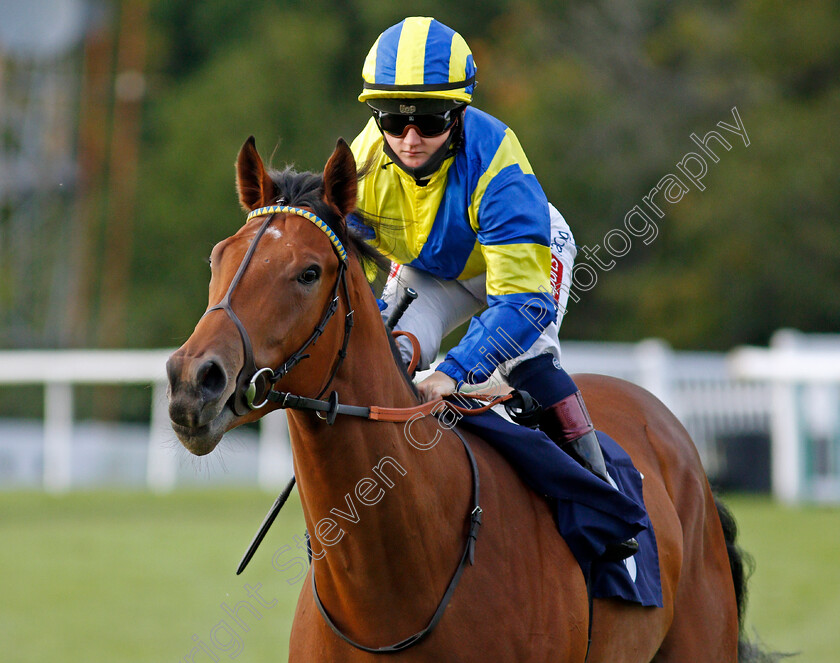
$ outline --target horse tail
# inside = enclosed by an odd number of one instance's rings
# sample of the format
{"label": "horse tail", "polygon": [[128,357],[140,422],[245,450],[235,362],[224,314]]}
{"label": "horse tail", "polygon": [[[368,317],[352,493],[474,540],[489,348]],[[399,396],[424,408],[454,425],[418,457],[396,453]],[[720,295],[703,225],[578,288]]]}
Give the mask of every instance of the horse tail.
{"label": "horse tail", "polygon": [[753,557],[739,546],[737,540],[738,530],[736,521],[730,510],[719,498],[715,497],[715,504],[723,530],[735,591],[739,627],[738,656],[739,663],[775,663],[792,654],[766,651],[757,643],[751,641],[746,637],[744,620],[746,611],[748,579],[754,570],[755,565]]}

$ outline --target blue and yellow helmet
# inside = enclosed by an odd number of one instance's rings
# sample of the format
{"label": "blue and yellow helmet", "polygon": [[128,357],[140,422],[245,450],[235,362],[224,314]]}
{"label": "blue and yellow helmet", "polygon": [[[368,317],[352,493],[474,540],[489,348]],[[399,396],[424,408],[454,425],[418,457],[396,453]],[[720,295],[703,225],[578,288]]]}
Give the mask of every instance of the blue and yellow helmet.
{"label": "blue and yellow helmet", "polygon": [[472,53],[462,36],[450,28],[430,17],[410,17],[384,31],[376,41],[368,54],[363,67],[363,90],[358,99],[363,102],[375,99],[394,99],[421,98],[443,100],[469,104],[472,100],[476,69]]}

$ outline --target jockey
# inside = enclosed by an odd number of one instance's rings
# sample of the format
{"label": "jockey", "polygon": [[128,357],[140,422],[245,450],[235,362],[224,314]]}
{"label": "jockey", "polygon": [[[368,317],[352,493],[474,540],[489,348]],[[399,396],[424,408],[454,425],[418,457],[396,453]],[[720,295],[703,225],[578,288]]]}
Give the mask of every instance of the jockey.
{"label": "jockey", "polygon": [[[358,99],[368,105],[373,116],[350,146],[362,172],[356,214],[348,221],[393,262],[382,298],[389,308],[395,306],[402,287],[412,287],[421,295],[404,314],[397,328],[412,332],[419,340],[421,351],[420,369],[427,368],[437,356],[443,337],[469,319],[468,331],[431,375],[416,385],[424,401],[455,393],[461,386],[486,382],[495,371],[515,389],[526,391],[542,405],[539,427],[566,452],[600,478],[608,481],[603,455],[578,387],[561,366],[558,333],[568,298],[576,249],[571,231],[561,214],[548,202],[513,131],[497,119],[471,106],[476,70],[471,51],[462,36],[431,17],[410,17],[384,31],[371,48],[363,67],[363,90]],[[639,545],[633,539],[608,549],[609,559],[622,559],[634,554]],[[411,356],[411,345],[401,336],[399,346],[407,363]]]}

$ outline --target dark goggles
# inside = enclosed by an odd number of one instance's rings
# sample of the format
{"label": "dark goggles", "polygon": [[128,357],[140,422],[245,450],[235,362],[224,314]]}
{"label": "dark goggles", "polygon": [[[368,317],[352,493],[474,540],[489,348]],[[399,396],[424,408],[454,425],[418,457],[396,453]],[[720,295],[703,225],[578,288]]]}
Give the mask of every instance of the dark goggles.
{"label": "dark goggles", "polygon": [[451,128],[456,123],[461,107],[439,113],[415,114],[402,114],[386,112],[371,107],[373,116],[379,129],[395,137],[404,138],[410,127],[414,127],[421,136],[428,138],[439,136]]}

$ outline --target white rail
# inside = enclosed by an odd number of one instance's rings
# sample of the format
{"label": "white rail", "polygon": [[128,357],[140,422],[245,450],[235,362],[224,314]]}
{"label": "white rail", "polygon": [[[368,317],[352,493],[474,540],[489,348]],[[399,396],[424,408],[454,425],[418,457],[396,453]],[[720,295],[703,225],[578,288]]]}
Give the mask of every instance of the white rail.
{"label": "white rail", "polygon": [[[790,332],[777,333],[770,348],[741,348],[727,355],[718,353],[676,352],[660,341],[649,340],[634,344],[564,342],[563,365],[570,372],[594,372],[618,376],[640,384],[661,398],[687,426],[711,474],[717,470],[716,448],[721,436],[745,433],[772,434],[772,483],[775,494],[788,502],[815,496],[804,451],[818,434],[824,455],[817,493],[840,500],[840,471],[836,471],[840,456],[840,414],[827,416],[839,407],[834,393],[840,393],[840,337],[808,337]],[[44,439],[43,486],[50,491],[65,491],[74,484],[72,465],[74,418],[73,388],[77,385],[151,384],[151,412],[145,477],[148,487],[161,492],[173,488],[178,480],[178,456],[171,443],[173,439],[167,409],[165,363],[171,350],[88,351],[34,351],[0,352],[0,386],[41,385],[44,389]],[[285,480],[291,471],[291,454],[285,417],[282,412],[265,417],[260,424],[257,479],[260,485],[273,488]],[[805,386],[815,394],[803,396]]]}
{"label": "white rail", "polygon": [[[68,350],[64,351],[0,351],[0,385],[44,385],[44,446],[43,487],[52,492],[62,492],[72,486],[71,458],[74,416],[73,387],[77,385],[115,385],[144,384],[151,385],[151,420],[149,430],[146,476],[147,485],[153,490],[164,491],[172,489],[176,483],[177,457],[169,444],[172,437],[167,406],[165,362],[173,350]],[[264,418],[260,428],[258,482],[265,487],[274,487],[288,477],[291,466],[287,427],[282,413]]]}
{"label": "white rail", "polygon": [[[731,373],[738,378],[765,381],[771,385],[772,401],[772,481],[774,494],[783,501],[793,503],[804,498],[832,501],[840,500],[840,469],[837,456],[838,419],[836,394],[832,397],[831,389],[840,385],[840,335],[805,335],[792,330],[781,330],[772,337],[770,348],[745,347],[732,351],[729,360]],[[825,443],[828,469],[817,479],[809,474],[806,461],[807,438],[822,437]],[[811,402],[817,406],[809,408],[801,395],[807,386]]]}

